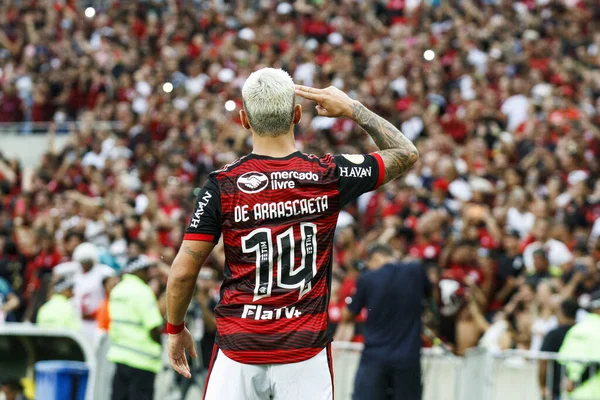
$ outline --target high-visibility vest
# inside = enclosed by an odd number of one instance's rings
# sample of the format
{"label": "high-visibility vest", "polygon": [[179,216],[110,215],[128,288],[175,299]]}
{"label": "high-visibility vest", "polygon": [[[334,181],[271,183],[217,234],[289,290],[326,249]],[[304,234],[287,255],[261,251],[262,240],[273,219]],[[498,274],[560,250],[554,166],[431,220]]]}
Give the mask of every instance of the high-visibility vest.
{"label": "high-visibility vest", "polygon": [[59,294],[54,294],[38,311],[36,322],[38,326],[46,328],[64,328],[78,331],[81,327],[81,322],[74,308],[66,296]]}
{"label": "high-visibility vest", "polygon": [[[600,315],[588,313],[582,321],[573,326],[567,333],[558,354],[572,358],[579,358],[591,360],[600,360]],[[595,375],[591,377],[580,386],[575,389],[570,395],[572,400],[587,400],[600,398],[600,370],[595,367]],[[568,377],[575,382],[579,381],[587,366],[579,362],[566,362],[562,362],[566,367]]]}
{"label": "high-visibility vest", "polygon": [[151,288],[143,281],[135,275],[126,274],[120,283],[116,285],[110,293],[109,304],[110,321],[109,334],[111,344],[107,357],[110,361],[123,364],[133,368],[154,372],[159,372],[162,366],[161,355],[161,346],[151,338],[150,333],[154,328],[162,326],[163,320],[159,310],[157,300]]}

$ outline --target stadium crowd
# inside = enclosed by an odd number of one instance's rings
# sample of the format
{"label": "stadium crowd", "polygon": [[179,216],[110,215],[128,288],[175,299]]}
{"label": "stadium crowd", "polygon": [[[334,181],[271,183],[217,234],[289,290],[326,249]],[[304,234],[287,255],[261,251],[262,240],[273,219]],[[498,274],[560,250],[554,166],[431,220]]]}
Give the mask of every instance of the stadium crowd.
{"label": "stadium crowd", "polygon": [[[600,9],[593,0],[458,1],[438,0],[247,2],[195,1],[112,1],[107,9],[92,13],[67,2],[23,0],[0,3],[0,123],[48,121],[50,147],[33,170],[21,167],[17,155],[0,148],[0,304],[7,321],[35,321],[36,312],[47,298],[46,289],[55,266],[73,261],[75,247],[85,242],[95,245],[98,261],[118,273],[130,258],[145,254],[158,263],[151,283],[163,310],[165,278],[193,209],[195,194],[209,173],[252,150],[247,132],[239,125],[240,87],[251,72],[264,66],[283,67],[298,83],[319,87],[335,85],[398,126],[417,145],[422,159],[407,176],[362,197],[341,215],[336,235],[330,315],[333,333],[362,268],[365,251],[373,242],[390,243],[400,257],[419,258],[436,290],[424,319],[432,332],[459,354],[479,343],[493,349],[540,349],[545,334],[558,325],[557,312],[563,299],[576,298],[581,308],[600,285]],[[368,136],[350,121],[320,118],[310,103],[303,103],[305,114],[296,131],[298,146],[307,153],[357,153],[375,150]],[[222,248],[217,247],[208,263],[218,276],[224,264]],[[213,303],[219,288],[202,286],[200,299]],[[102,296],[81,313],[84,319],[95,318]],[[69,136],[64,149],[53,146],[57,135]],[[95,285],[113,285],[98,271]],[[359,323],[353,339],[361,340]],[[105,127],[98,121],[115,121]]]}

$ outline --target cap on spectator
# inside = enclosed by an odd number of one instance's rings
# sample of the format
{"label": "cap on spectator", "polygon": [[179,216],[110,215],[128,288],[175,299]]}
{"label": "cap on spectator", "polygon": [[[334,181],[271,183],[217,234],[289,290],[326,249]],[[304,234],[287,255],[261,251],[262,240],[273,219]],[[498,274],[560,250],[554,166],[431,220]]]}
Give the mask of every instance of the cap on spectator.
{"label": "cap on spectator", "polygon": [[152,90],[151,85],[144,81],[139,81],[138,83],[137,81],[135,88],[138,93],[143,97],[149,97],[152,92]]}
{"label": "cap on spectator", "polygon": [[142,183],[140,179],[136,176],[129,174],[124,173],[119,177],[120,181],[128,190],[136,192],[140,191],[142,187]]}
{"label": "cap on spectator", "polygon": [[477,251],[477,253],[478,257],[485,258],[489,258],[491,255],[491,253],[489,249],[482,247],[480,247]]}
{"label": "cap on spectator", "polygon": [[493,47],[490,51],[489,54],[493,59],[500,59],[502,56],[502,50],[497,47]]}
{"label": "cap on spectator", "polygon": [[256,36],[254,31],[251,29],[247,27],[246,27],[242,29],[241,29],[238,34],[239,38],[246,41],[252,41],[254,40]]}
{"label": "cap on spectator", "polygon": [[420,188],[422,187],[421,180],[419,176],[413,173],[409,173],[409,174],[405,176],[404,180],[405,184],[412,188]]}
{"label": "cap on spectator", "polygon": [[487,180],[483,178],[478,177],[471,179],[470,184],[472,191],[477,192],[489,193],[492,192],[493,188],[492,184]]}
{"label": "cap on spectator", "polygon": [[514,137],[511,133],[504,131],[500,133],[499,138],[503,143],[510,144],[514,143]]}
{"label": "cap on spectator", "polygon": [[514,238],[520,239],[520,235],[518,231],[514,229],[511,229],[506,232],[506,236],[511,237],[516,237]]}
{"label": "cap on spectator", "polygon": [[217,74],[219,81],[226,83],[231,82],[235,77],[235,72],[232,70],[228,68],[223,68]]}
{"label": "cap on spectator", "polygon": [[132,273],[137,271],[142,270],[154,265],[154,262],[144,255],[139,256],[134,258],[128,261],[127,265],[123,269],[123,273]]}
{"label": "cap on spectator", "polygon": [[338,46],[342,44],[343,42],[343,37],[340,33],[336,32],[332,32],[328,37],[328,41],[331,45]]}
{"label": "cap on spectator", "polygon": [[293,6],[286,2],[279,3],[276,9],[277,13],[281,15],[285,15],[291,13],[293,10]]}
{"label": "cap on spectator", "polygon": [[523,34],[523,38],[526,40],[530,41],[534,41],[538,39],[539,37],[539,33],[536,31],[531,29],[527,29]]}
{"label": "cap on spectator", "polygon": [[317,49],[318,45],[319,45],[318,41],[314,38],[311,38],[307,40],[304,45],[306,50],[311,51],[311,52]]}
{"label": "cap on spectator", "polygon": [[462,180],[454,180],[449,186],[449,191],[452,196],[457,199],[461,201],[469,201],[472,197],[472,191],[470,185],[466,181]]}
{"label": "cap on spectator", "polygon": [[89,262],[93,262],[95,265],[99,260],[99,256],[97,248],[94,244],[88,242],[84,242],[76,247],[73,253],[73,260],[80,263],[88,261]]}
{"label": "cap on spectator", "polygon": [[568,184],[572,186],[584,181],[588,179],[589,175],[589,173],[583,170],[577,170],[569,173],[567,180]]}
{"label": "cap on spectator", "polygon": [[448,192],[449,186],[449,181],[444,178],[439,178],[434,181],[432,186],[433,190],[442,190],[440,191]]}
{"label": "cap on spectator", "polygon": [[53,291],[56,293],[60,293],[64,291],[64,290],[71,289],[74,287],[74,280],[70,278],[62,278],[55,283],[53,287]]}

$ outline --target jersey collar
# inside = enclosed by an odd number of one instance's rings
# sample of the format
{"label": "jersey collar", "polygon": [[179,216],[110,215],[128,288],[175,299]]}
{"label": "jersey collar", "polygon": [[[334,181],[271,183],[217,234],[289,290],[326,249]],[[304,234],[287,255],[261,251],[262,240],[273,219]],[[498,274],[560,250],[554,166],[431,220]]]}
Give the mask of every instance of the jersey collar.
{"label": "jersey collar", "polygon": [[301,151],[300,150],[296,150],[296,151],[284,157],[274,157],[266,155],[260,155],[253,153],[248,154],[247,158],[254,159],[276,160],[288,160],[295,157],[300,155]]}

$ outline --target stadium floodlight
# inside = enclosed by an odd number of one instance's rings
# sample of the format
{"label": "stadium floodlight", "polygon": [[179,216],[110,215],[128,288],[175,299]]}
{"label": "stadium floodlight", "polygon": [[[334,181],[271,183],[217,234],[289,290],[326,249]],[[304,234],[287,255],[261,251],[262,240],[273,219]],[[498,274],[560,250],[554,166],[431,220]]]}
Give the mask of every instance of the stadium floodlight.
{"label": "stadium floodlight", "polygon": [[96,10],[92,7],[87,7],[84,12],[86,17],[89,18],[93,18],[95,15],[96,14]]}
{"label": "stadium floodlight", "polygon": [[235,110],[236,108],[236,104],[233,100],[229,100],[225,102],[225,109],[230,112]]}
{"label": "stadium floodlight", "polygon": [[171,93],[173,89],[173,84],[169,82],[165,82],[162,87],[163,91],[166,93]]}
{"label": "stadium floodlight", "polygon": [[435,58],[435,54],[433,50],[429,49],[424,52],[423,56],[426,61],[431,61]]}

